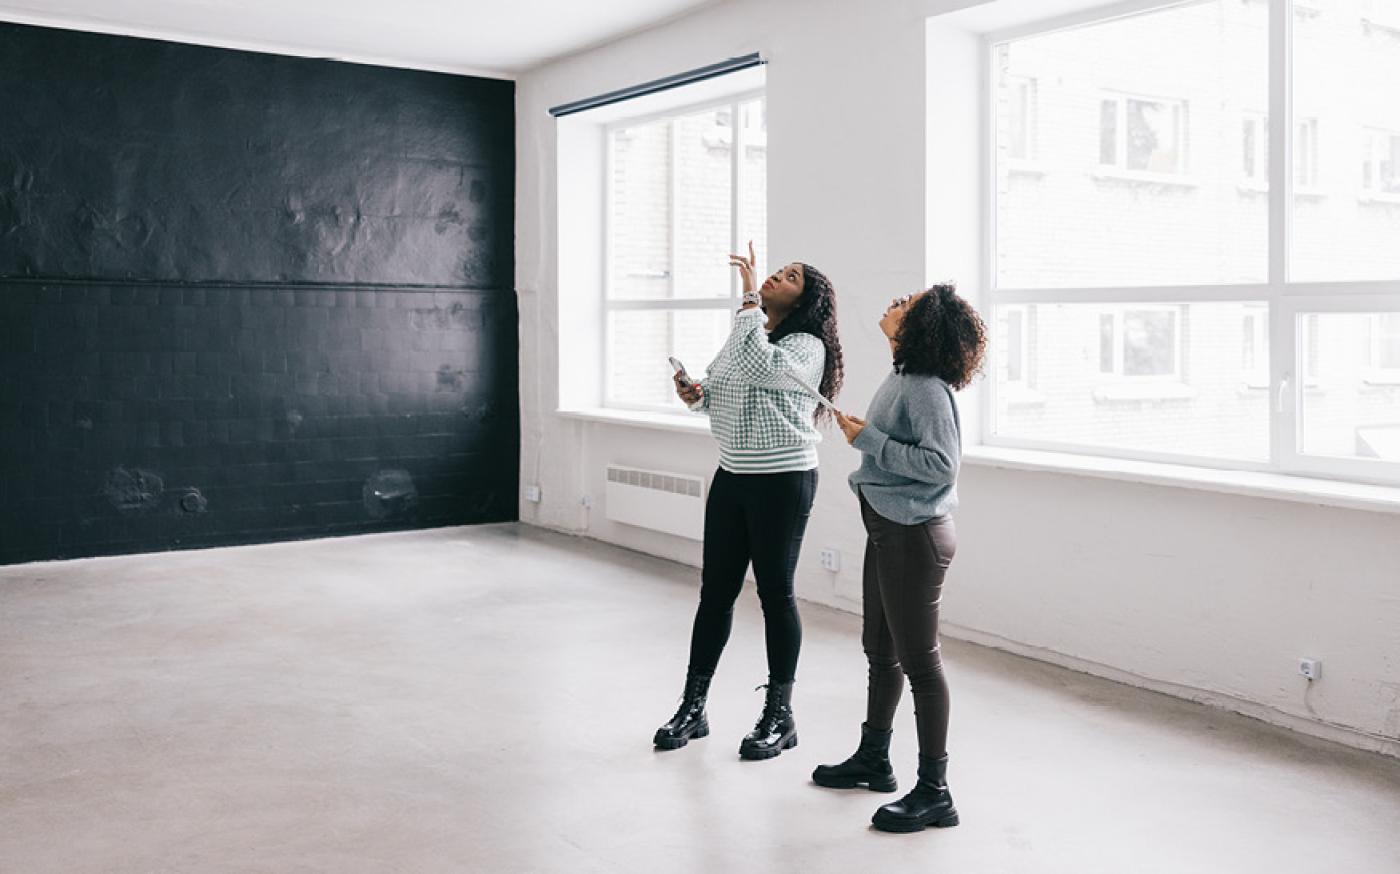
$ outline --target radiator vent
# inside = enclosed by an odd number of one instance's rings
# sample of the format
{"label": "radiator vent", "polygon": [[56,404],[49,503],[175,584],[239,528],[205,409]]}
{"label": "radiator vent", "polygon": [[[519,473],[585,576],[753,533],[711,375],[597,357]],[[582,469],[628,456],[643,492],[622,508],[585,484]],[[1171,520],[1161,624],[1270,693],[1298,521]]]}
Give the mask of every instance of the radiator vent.
{"label": "radiator vent", "polygon": [[703,540],[704,508],[704,482],[702,478],[678,473],[646,470],[618,465],[608,465],[606,469],[605,514],[609,520],[697,540]]}
{"label": "radiator vent", "polygon": [[676,474],[661,473],[629,468],[609,466],[607,470],[608,481],[625,485],[699,498],[703,492],[703,481],[698,478]]}

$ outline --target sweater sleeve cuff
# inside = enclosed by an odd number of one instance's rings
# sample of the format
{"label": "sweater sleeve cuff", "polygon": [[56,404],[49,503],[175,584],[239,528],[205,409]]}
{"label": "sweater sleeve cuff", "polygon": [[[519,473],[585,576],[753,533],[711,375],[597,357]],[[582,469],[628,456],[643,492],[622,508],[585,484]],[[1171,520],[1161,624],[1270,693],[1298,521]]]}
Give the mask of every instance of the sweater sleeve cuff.
{"label": "sweater sleeve cuff", "polygon": [[870,454],[876,454],[888,439],[887,435],[879,429],[867,423],[862,429],[853,442],[853,447]]}
{"label": "sweater sleeve cuff", "polygon": [[761,307],[753,307],[746,309],[741,309],[737,312],[735,317],[736,321],[748,317],[767,317]]}

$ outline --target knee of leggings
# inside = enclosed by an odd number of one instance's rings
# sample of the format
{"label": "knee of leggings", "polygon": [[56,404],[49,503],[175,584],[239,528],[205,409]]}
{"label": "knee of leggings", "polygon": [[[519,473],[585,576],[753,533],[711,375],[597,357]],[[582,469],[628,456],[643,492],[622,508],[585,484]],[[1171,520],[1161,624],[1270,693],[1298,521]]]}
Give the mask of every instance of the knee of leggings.
{"label": "knee of leggings", "polygon": [[782,612],[791,611],[796,611],[796,605],[795,596],[790,593],[775,594],[771,593],[767,594],[760,593],[760,603],[765,614],[774,611]]}
{"label": "knee of leggings", "polygon": [[727,614],[732,612],[736,599],[717,592],[707,592],[702,588],[699,600],[698,610],[705,613],[718,614]]}
{"label": "knee of leggings", "polygon": [[880,655],[871,652],[867,649],[866,654],[871,672],[887,672],[900,670],[900,664],[898,660],[892,656]]}
{"label": "knee of leggings", "polygon": [[931,661],[924,661],[912,666],[905,662],[903,667],[909,681],[912,692],[934,691],[943,686],[946,682],[940,660],[935,659]]}

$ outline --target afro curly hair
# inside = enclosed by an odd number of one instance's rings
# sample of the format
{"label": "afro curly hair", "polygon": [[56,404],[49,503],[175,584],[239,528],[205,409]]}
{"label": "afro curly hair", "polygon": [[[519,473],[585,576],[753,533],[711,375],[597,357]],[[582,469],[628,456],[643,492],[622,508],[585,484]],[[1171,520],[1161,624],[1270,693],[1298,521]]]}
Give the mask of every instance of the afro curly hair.
{"label": "afro curly hair", "polygon": [[924,293],[916,296],[906,312],[894,339],[894,365],[897,372],[936,376],[958,391],[967,386],[983,368],[987,341],[985,324],[974,308],[958,294],[953,283],[934,284]]}

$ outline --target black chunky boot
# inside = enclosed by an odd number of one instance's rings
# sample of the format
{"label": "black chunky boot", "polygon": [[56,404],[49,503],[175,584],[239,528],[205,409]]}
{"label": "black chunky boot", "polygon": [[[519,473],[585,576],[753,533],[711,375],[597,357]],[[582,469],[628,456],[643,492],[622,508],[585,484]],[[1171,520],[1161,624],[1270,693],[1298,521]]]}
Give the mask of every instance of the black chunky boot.
{"label": "black chunky boot", "polygon": [[861,742],[855,754],[838,765],[818,765],[812,775],[813,782],[822,787],[848,789],[864,785],[873,792],[896,792],[897,784],[888,754],[892,730],[875,730],[863,723],[861,727]]}
{"label": "black chunky boot", "polygon": [[880,807],[871,819],[875,828],[888,832],[918,832],[929,826],[940,827],[956,826],[960,821],[946,782],[947,755],[935,758],[921,754],[919,758],[918,781],[914,789],[900,800]]}
{"label": "black chunky boot", "polygon": [[691,738],[704,738],[710,733],[705,708],[712,675],[687,674],[685,687],[679,708],[673,717],[656,731],[653,742],[655,747],[664,750],[677,749],[685,746]]}
{"label": "black chunky boot", "polygon": [[741,742],[739,752],[741,758],[755,760],[772,758],[797,745],[796,727],[791,707],[792,682],[777,684],[771,683],[766,686],[766,692],[764,708],[754,728]]}

